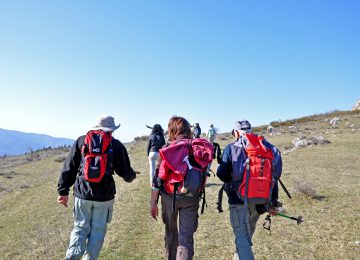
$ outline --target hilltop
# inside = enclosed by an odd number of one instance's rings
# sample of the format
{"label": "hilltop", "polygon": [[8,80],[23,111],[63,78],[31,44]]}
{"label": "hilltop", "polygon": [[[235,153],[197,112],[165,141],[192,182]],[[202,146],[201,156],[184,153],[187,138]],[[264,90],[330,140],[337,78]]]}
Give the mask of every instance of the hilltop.
{"label": "hilltop", "polygon": [[[254,250],[256,259],[357,259],[360,254],[360,206],[358,202],[360,198],[360,111],[337,111],[280,122],[273,121],[273,134],[268,133],[267,126],[260,126],[254,130],[261,133],[282,150],[284,167],[282,179],[293,198],[289,200],[281,189],[280,198],[288,215],[296,216],[301,215],[305,222],[300,225],[284,218],[273,217],[271,236],[262,226],[264,215],[260,218],[254,237]],[[4,158],[0,158],[0,248],[2,259],[60,259],[64,256],[73,222],[71,210],[72,204],[66,209],[56,204],[56,190],[58,174],[68,150],[62,149],[52,149],[47,151],[36,152],[32,160],[28,155]],[[126,144],[133,168],[142,172],[133,183],[127,184],[116,178],[118,190],[112,223],[109,225],[108,232],[100,259],[163,259],[163,225],[161,220],[153,221],[149,216],[149,208],[148,163],[146,155],[147,138],[137,138],[137,140]],[[217,194],[221,184],[216,177],[210,176],[207,186],[207,207],[199,219],[199,227],[195,237],[195,259],[231,259],[234,251],[234,239],[229,220],[229,212],[226,208],[226,200],[224,196],[224,213],[218,213],[216,209]],[[218,135],[217,140],[222,148],[234,140],[230,133]],[[330,142],[324,144],[311,141],[321,137]],[[296,147],[295,139],[306,140],[305,145]],[[214,160],[211,169],[216,170],[217,164]]]}

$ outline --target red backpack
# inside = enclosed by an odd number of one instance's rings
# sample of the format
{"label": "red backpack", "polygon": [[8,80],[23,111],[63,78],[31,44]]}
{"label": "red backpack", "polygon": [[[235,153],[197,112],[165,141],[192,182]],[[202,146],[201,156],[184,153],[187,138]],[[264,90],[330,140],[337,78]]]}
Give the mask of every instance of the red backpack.
{"label": "red backpack", "polygon": [[249,133],[245,133],[244,136],[247,142],[245,148],[247,156],[246,165],[244,171],[243,178],[242,182],[239,187],[238,193],[241,199],[248,198],[248,203],[262,204],[266,203],[270,201],[273,186],[272,167],[272,162],[274,158],[272,151],[264,146],[262,142],[263,136],[258,135]]}
{"label": "red backpack", "polygon": [[174,194],[183,195],[191,197],[199,197],[203,191],[207,177],[207,167],[213,158],[213,147],[205,138],[197,138],[192,140],[186,139],[178,140],[173,142],[168,146],[159,150],[162,161],[159,171],[159,177],[164,180],[164,189],[169,194]]}
{"label": "red backpack", "polygon": [[82,165],[82,172],[86,181],[95,183],[99,183],[102,179],[105,174],[107,168],[109,156],[108,152],[111,145],[112,137],[111,132],[107,132],[100,130],[91,130],[86,134],[84,144],[82,148],[82,154],[83,158]]}

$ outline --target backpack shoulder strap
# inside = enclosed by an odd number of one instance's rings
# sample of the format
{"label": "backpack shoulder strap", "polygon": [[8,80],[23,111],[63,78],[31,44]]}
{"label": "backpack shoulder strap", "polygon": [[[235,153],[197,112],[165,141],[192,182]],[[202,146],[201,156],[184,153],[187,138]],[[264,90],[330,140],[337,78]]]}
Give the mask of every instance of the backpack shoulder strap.
{"label": "backpack shoulder strap", "polygon": [[88,152],[89,146],[89,140],[91,140],[91,138],[92,130],[88,131],[85,135],[84,140],[81,151],[82,156],[83,156]]}
{"label": "backpack shoulder strap", "polygon": [[[102,130],[89,130],[85,136],[84,143],[82,149],[82,153],[83,155],[88,152],[93,143],[97,142],[101,142],[103,147],[101,147],[102,149],[103,150],[99,153],[107,153],[107,152],[111,146],[113,138],[111,132],[107,132]],[[95,142],[94,136],[101,136],[101,139],[96,141]]]}

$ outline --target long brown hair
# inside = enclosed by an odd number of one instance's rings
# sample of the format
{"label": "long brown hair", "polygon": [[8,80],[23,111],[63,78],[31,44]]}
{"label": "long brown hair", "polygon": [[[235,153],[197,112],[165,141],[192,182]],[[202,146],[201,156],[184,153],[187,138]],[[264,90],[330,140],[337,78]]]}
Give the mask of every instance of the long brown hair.
{"label": "long brown hair", "polygon": [[190,139],[192,137],[191,132],[190,124],[185,118],[177,116],[172,116],[174,117],[171,117],[168,123],[168,129],[169,141],[175,140],[177,137],[181,135],[182,136],[185,138],[189,138]]}

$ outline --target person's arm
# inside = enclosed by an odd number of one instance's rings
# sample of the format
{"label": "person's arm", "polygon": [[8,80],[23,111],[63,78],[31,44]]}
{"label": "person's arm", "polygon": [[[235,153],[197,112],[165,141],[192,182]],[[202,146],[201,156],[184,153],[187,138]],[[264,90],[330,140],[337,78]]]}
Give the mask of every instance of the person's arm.
{"label": "person's arm", "polygon": [[277,181],[278,180],[279,180],[281,176],[282,172],[282,158],[280,150],[276,147],[274,146],[272,150],[274,155],[273,166],[273,175]]}
{"label": "person's arm", "polygon": [[272,192],[271,201],[271,205],[276,207],[278,203],[278,182],[276,179],[274,182],[274,186]]}
{"label": "person's arm", "polygon": [[162,148],[165,144],[166,143],[165,140],[164,135],[161,135],[160,141],[161,143],[160,144],[160,148]]}
{"label": "person's arm", "polygon": [[274,207],[278,207],[279,202],[278,201],[278,192],[279,194],[278,187],[278,180],[280,179],[282,172],[282,159],[280,151],[277,147],[273,146],[272,151],[274,156],[273,165],[273,169],[274,185],[272,195],[271,203]]}
{"label": "person's arm", "polygon": [[266,148],[271,149],[272,153],[274,158],[272,162],[273,172],[273,176],[276,180],[280,179],[282,172],[282,158],[280,150],[275,146],[264,139],[263,142],[263,143]]}
{"label": "person's arm", "polygon": [[271,149],[274,158],[272,162],[273,172],[272,174],[274,179],[274,186],[272,191],[271,202],[271,209],[278,207],[279,202],[278,201],[278,195],[279,191],[278,184],[278,180],[280,179],[282,172],[282,158],[280,150],[275,146],[265,140],[263,140],[263,144],[269,149]]}
{"label": "person's arm", "polygon": [[57,202],[67,207],[68,197],[70,188],[75,182],[78,170],[80,165],[81,159],[81,146],[83,141],[78,138],[74,143],[64,162],[58,181],[58,189],[57,189],[59,196]]}
{"label": "person's arm", "polygon": [[147,147],[147,156],[149,156],[150,151],[152,143],[152,136],[150,136],[149,139]]}
{"label": "person's arm", "polygon": [[163,184],[163,180],[159,177],[159,169],[162,162],[162,161],[161,157],[160,157],[156,168],[154,177],[152,181],[152,186],[150,204],[150,213],[151,217],[157,220],[158,212],[158,201],[160,190]]}
{"label": "person's arm", "polygon": [[231,150],[230,145],[227,145],[223,151],[222,160],[217,170],[217,176],[221,181],[226,182],[231,182],[232,180],[232,175],[231,177],[232,169]]}
{"label": "person's arm", "polygon": [[113,147],[114,151],[113,166],[116,174],[123,178],[125,182],[131,182],[136,178],[136,174],[132,168],[130,162],[129,157],[127,151],[125,147],[119,140],[113,139]]}
{"label": "person's arm", "polygon": [[152,189],[151,193],[150,208],[150,213],[151,217],[157,220],[158,214],[158,207],[157,202],[159,194],[159,189]]}

